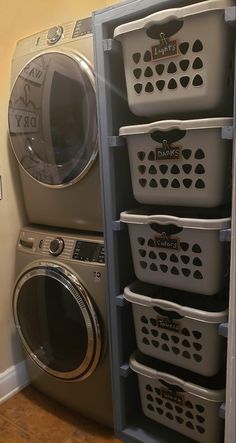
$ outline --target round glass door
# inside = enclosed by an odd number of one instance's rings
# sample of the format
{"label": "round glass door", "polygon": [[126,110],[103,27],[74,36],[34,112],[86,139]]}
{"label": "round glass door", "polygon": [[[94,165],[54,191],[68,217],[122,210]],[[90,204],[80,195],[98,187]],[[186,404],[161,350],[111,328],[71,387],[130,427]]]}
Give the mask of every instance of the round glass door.
{"label": "round glass door", "polygon": [[99,360],[101,349],[101,340],[99,323],[95,311],[85,290],[76,278],[64,269],[63,272],[59,266],[50,264],[46,267],[44,266],[32,269],[22,276],[15,287],[13,304],[15,323],[23,344],[31,358],[44,370],[50,374],[59,378],[68,380],[73,379],[83,379],[89,376],[95,369]]}
{"label": "round glass door", "polygon": [[34,179],[47,186],[62,187],[70,185],[81,179],[88,171],[92,165],[97,155],[97,124],[94,74],[89,64],[79,56],[56,52],[49,52],[36,57],[23,68],[13,87],[10,99],[8,113],[10,140],[17,159],[26,172],[31,175]]}

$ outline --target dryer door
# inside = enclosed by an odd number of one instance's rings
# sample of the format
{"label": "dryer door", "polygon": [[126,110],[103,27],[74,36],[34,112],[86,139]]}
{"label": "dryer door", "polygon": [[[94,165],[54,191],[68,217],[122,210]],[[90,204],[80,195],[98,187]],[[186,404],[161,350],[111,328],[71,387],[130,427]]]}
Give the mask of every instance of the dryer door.
{"label": "dryer door", "polygon": [[43,263],[22,275],[15,286],[13,303],[14,317],[16,326],[24,346],[31,358],[46,372],[61,379],[70,380],[87,378],[95,369],[99,361],[101,350],[101,332],[97,315],[88,294],[77,278],[67,270],[57,265],[50,263]]}
{"label": "dryer door", "polygon": [[9,130],[11,143],[16,156],[20,164],[30,176],[44,185],[56,187],[64,187],[79,181],[89,170],[97,156],[97,127],[96,104],[94,74],[91,67],[87,61],[78,55],[72,53],[52,52],[47,52],[36,57],[25,66],[20,73],[13,87],[10,99],[8,116],[9,120]]}

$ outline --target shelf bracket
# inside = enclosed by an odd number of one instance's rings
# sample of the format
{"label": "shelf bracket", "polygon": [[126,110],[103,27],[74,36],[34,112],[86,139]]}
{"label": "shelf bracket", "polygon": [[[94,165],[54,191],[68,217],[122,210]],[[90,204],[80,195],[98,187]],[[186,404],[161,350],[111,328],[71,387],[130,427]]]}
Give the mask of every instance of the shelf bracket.
{"label": "shelf bracket", "polygon": [[230,242],[231,240],[231,228],[227,228],[229,229],[223,229],[219,231],[219,238],[221,242]]}
{"label": "shelf bracket", "polygon": [[222,403],[219,410],[219,414],[220,418],[225,419],[226,410],[226,406],[225,403]]}
{"label": "shelf bracket", "polygon": [[112,222],[112,227],[113,231],[120,231],[124,230],[126,226],[124,222],[123,224],[123,222],[119,220],[116,220]]}
{"label": "shelf bracket", "polygon": [[226,127],[222,127],[221,134],[221,138],[227,140],[232,140],[234,136],[234,127],[232,126],[224,126]]}
{"label": "shelf bracket", "polygon": [[218,332],[220,333],[218,334],[226,338],[228,337],[228,323],[221,323],[219,326]]}
{"label": "shelf bracket", "polygon": [[120,44],[117,40],[111,39],[104,39],[103,42],[103,51],[106,53],[119,53],[121,48]]}
{"label": "shelf bracket", "polygon": [[117,296],[116,299],[116,305],[119,307],[123,307],[128,305],[128,301],[125,299],[123,294],[121,294]]}
{"label": "shelf bracket", "polygon": [[125,378],[126,378],[131,374],[131,370],[129,364],[130,363],[127,363],[123,364],[120,368],[120,375]]}
{"label": "shelf bracket", "polygon": [[125,145],[125,139],[123,137],[117,136],[109,136],[108,139],[108,146],[112,148],[115,147],[124,147]]}
{"label": "shelf bracket", "polygon": [[227,7],[225,10],[225,22],[229,24],[234,24],[236,21],[236,6],[231,6],[233,7]]}

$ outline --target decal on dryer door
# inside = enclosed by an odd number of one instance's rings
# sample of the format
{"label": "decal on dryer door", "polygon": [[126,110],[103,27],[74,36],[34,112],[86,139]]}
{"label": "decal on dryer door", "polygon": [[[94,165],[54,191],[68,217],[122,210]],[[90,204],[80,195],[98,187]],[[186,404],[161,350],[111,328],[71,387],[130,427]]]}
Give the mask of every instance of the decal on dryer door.
{"label": "decal on dryer door", "polygon": [[10,108],[12,109],[9,109],[9,121],[10,133],[34,133],[39,132],[39,113],[34,111],[23,110],[14,108]]}
{"label": "decal on dryer door", "polygon": [[20,76],[21,77],[39,85],[42,85],[43,82],[45,77],[46,71],[46,69],[40,66],[34,62],[33,61],[28,64],[25,67],[21,73]]}

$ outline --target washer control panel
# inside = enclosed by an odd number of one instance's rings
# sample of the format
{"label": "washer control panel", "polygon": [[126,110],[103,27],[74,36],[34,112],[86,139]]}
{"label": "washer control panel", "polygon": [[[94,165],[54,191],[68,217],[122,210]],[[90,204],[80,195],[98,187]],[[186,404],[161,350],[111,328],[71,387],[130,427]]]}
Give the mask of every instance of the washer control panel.
{"label": "washer control panel", "polygon": [[104,245],[102,244],[85,241],[78,240],[76,243],[75,248],[73,254],[73,259],[79,260],[82,261],[93,262],[104,263],[105,261]]}

